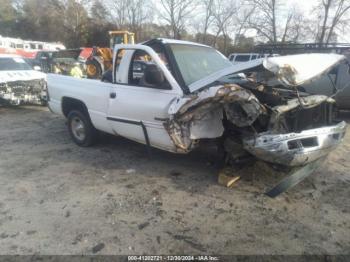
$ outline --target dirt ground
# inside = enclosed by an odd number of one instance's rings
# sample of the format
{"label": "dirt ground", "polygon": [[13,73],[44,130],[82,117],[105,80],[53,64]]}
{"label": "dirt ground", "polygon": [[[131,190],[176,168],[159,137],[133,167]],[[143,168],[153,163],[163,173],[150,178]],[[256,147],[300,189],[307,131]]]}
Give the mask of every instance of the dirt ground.
{"label": "dirt ground", "polygon": [[[51,114],[47,108],[37,107],[2,108],[0,114],[0,254],[222,254],[350,254],[350,132],[346,136],[343,145],[330,155],[317,172],[292,189],[272,200],[261,193],[277,182],[276,177],[268,174],[259,163],[244,171],[255,175],[239,181],[232,190],[217,184],[217,170],[213,164],[213,156],[200,150],[187,155],[177,155],[155,150],[151,156],[147,156],[145,146],[117,137],[104,137],[99,144],[91,148],[79,148],[70,139],[63,118]],[[350,119],[350,114],[344,114],[345,118]]]}

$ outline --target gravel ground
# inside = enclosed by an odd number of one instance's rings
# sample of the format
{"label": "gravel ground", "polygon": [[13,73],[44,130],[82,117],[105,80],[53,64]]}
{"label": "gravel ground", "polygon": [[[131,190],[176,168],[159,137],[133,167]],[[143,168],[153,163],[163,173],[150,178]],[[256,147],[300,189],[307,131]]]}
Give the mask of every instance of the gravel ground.
{"label": "gravel ground", "polygon": [[[317,172],[286,193],[274,199],[270,199],[262,194],[267,187],[277,182],[277,175],[271,175],[260,162],[243,170],[247,175],[230,190],[217,184],[218,171],[213,164],[213,156],[201,149],[188,155],[176,155],[156,150],[148,157],[145,146],[117,137],[104,136],[97,146],[90,148],[79,148],[69,138],[64,119],[49,112],[47,108],[26,106],[17,108],[0,108],[0,254],[205,254],[349,254],[350,246],[350,133],[346,135],[343,145],[330,155]],[[350,114],[344,114],[345,118],[350,119]]]}

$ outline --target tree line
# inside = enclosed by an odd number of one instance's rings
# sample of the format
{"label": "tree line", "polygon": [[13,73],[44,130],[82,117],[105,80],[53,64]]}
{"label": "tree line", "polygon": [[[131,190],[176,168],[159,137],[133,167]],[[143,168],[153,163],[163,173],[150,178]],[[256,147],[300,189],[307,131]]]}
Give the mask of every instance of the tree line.
{"label": "tree line", "polygon": [[[338,41],[338,35],[342,35],[349,31],[350,19],[350,0],[316,0],[311,12],[307,12],[297,5],[292,5],[284,0],[103,0],[0,0],[0,35],[42,41],[62,42],[69,48],[88,46],[109,46],[108,30],[127,30],[135,32],[137,43],[156,37],[163,37],[190,40],[214,46],[226,54],[234,50],[245,50],[250,48],[256,43],[294,43],[303,42],[326,43]],[[247,33],[253,35],[255,37],[247,37]]]}

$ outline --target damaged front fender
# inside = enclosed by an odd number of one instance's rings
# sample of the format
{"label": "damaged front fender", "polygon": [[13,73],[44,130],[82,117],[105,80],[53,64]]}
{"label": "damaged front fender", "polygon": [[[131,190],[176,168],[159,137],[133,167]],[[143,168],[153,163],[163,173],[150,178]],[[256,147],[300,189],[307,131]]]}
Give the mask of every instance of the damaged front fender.
{"label": "damaged front fender", "polygon": [[224,131],[223,121],[223,114],[226,113],[226,118],[238,127],[243,127],[251,125],[260,115],[266,112],[265,108],[258,100],[252,92],[235,84],[226,84],[210,87],[202,91],[183,98],[179,98],[174,101],[169,108],[169,114],[171,117],[169,121],[165,123],[165,127],[179,152],[187,152],[193,149],[199,139],[217,138],[222,136]]}

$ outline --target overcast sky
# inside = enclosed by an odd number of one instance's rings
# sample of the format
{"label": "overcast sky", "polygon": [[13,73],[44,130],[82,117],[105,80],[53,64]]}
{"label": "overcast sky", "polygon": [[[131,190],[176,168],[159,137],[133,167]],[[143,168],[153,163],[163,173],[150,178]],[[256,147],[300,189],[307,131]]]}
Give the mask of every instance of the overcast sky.
{"label": "overcast sky", "polygon": [[310,10],[311,8],[317,4],[317,0],[288,0],[285,2],[290,2],[294,4],[298,4],[301,7],[307,9],[305,10]]}
{"label": "overcast sky", "polygon": [[[284,0],[288,3],[294,4],[300,7],[300,9],[304,11],[306,16],[311,15],[312,15],[311,9],[312,10],[317,4],[318,0]],[[350,32],[349,32],[345,34],[338,34],[338,42],[350,42]]]}
{"label": "overcast sky", "polygon": [[[319,0],[284,0],[286,4],[284,7],[285,11],[286,12],[287,12],[289,7],[290,8],[296,6],[303,12],[306,17],[312,17],[313,15],[312,9],[316,6],[318,2],[319,4]],[[337,37],[339,43],[349,43],[350,41],[350,32],[346,32],[345,34],[339,33]],[[256,31],[254,30],[248,30],[246,33],[247,36],[254,36],[256,35]],[[312,41],[311,38],[310,41]]]}
{"label": "overcast sky", "polygon": [[[281,0],[282,5],[279,13],[282,17],[286,17],[288,11],[292,8],[296,7],[299,11],[303,13],[305,17],[310,19],[317,20],[316,13],[312,10],[320,4],[320,0]],[[337,32],[337,41],[340,43],[350,43],[350,29],[349,32]],[[195,24],[191,24],[187,29],[190,33],[195,33],[197,29],[198,25],[197,20],[193,20]],[[245,35],[251,37],[257,36],[256,30],[253,29],[245,31]],[[157,9],[161,10],[163,9],[159,3],[160,0],[153,0],[154,3],[156,3]],[[314,41],[314,35],[309,39],[303,39],[299,41],[306,42],[310,42]],[[156,22],[160,23],[164,23],[164,20],[160,19],[156,16]],[[214,32],[209,29],[209,32],[214,34]],[[232,34],[231,37],[235,37]],[[231,32],[234,34],[234,31]],[[224,1],[226,0],[221,0]]]}

